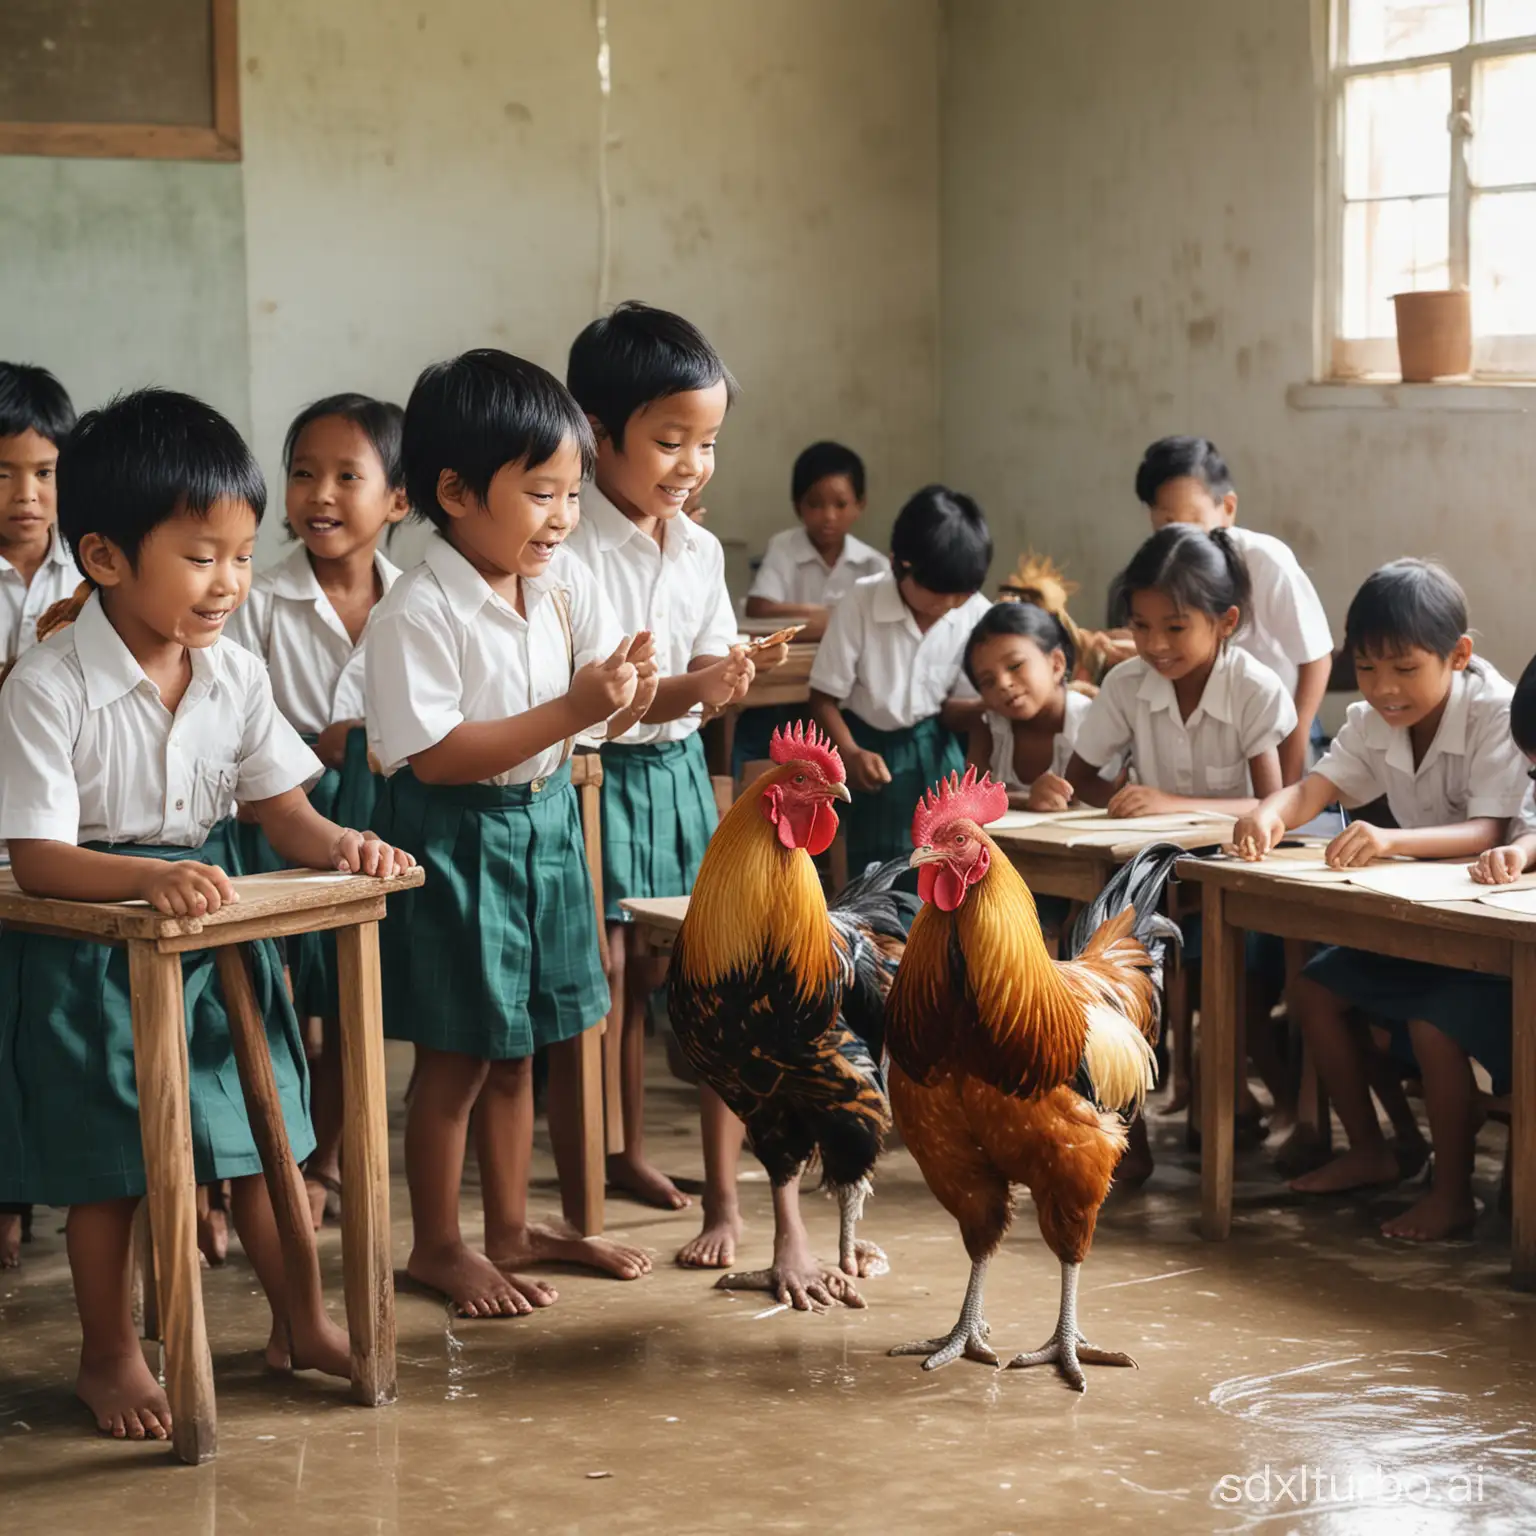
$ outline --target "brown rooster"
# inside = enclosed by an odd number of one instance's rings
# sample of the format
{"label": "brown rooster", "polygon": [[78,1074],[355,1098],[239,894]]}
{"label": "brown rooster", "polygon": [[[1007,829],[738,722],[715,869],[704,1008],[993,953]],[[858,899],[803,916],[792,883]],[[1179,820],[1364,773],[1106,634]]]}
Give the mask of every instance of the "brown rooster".
{"label": "brown rooster", "polygon": [[[814,727],[774,733],[770,751],[775,767],[746,789],[721,822],[706,852],[674,950],[669,985],[668,1013],[681,1048],[698,1074],[745,1123],[753,1150],[771,1177],[775,1219],[774,1259],[766,1271],[724,1276],[721,1288],[759,1288],[802,1310],[839,1303],[862,1306],[853,1278],[885,1270],[884,1254],[854,1234],[891,1118],[882,1069],[884,1003],[918,899],[890,888],[907,866],[897,860],[852,882],[828,909],[811,856],[828,848],[838,828],[832,802],[849,799],[841,756]],[[799,1209],[799,1180],[806,1165],[819,1154],[826,1183],[837,1191],[841,1208],[840,1265],[835,1270],[816,1263]]]}
{"label": "brown rooster", "polygon": [[937,1369],[962,1355],[996,1365],[981,1304],[985,1271],[1013,1218],[1012,1184],[1027,1185],[1034,1199],[1042,1235],[1062,1265],[1061,1309],[1053,1338],[1043,1347],[1008,1362],[1013,1368],[1053,1362],[1073,1388],[1086,1390],[1081,1363],[1134,1366],[1130,1355],[1091,1348],[1077,1330],[1076,1302],[1079,1273],[1127,1136],[1118,1112],[1137,1108],[1154,1080],[1158,955],[1173,926],[1155,910],[1179,849],[1165,844],[1146,849],[1122,869],[1076,923],[1066,945],[1076,957],[1053,961],[1042,937],[1033,897],[1024,881],[982,828],[1007,810],[1006,788],[972,770],[929,791],[914,816],[913,837],[923,907],[912,928],[886,1012],[891,1099],[897,1125],[935,1195],[958,1222],[973,1267],[960,1318],[949,1336],[903,1346],[892,1354],[925,1354],[925,1369]]}

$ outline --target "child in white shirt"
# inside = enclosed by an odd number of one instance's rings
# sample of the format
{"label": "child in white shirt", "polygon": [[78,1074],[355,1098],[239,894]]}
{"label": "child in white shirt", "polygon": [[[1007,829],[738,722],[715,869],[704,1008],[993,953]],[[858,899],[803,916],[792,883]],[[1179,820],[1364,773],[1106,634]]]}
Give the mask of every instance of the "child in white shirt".
{"label": "child in white shirt", "polygon": [[[308,793],[317,810],[348,825],[370,826],[381,781],[369,768],[364,709],[364,642],[374,608],[400,572],[378,549],[386,530],[403,520],[408,510],[401,457],[401,408],[351,392],[323,399],[303,409],[288,429],[283,448],[288,529],[300,544],[284,561],[254,578],[250,596],[229,622],[228,635],[265,661],[278,708],[321,759],[327,771]],[[321,1020],[320,1052],[310,1060],[316,1147],[304,1170],[313,1221],[318,1229],[326,1212],[339,1217],[342,1092],[339,1056],[339,991],[335,935],[329,932],[298,935],[286,944],[299,1016]],[[245,874],[280,866],[258,826],[240,828]]]}
{"label": "child in white shirt", "polygon": [[[1473,858],[1504,842],[1510,819],[1519,815],[1526,793],[1526,764],[1509,731],[1511,685],[1473,653],[1464,594],[1447,571],[1429,562],[1402,558],[1376,571],[1359,590],[1346,617],[1345,640],[1365,702],[1355,704],[1325,757],[1303,781],[1269,797],[1234,828],[1234,847],[1248,858],[1262,858],[1291,827],[1303,824],[1334,800],[1353,807],[1386,795],[1397,829],[1353,822],[1327,847],[1326,858],[1334,867],[1359,867],[1382,857]],[[1499,1092],[1508,1090],[1511,1067],[1509,980],[1334,946],[1316,953],[1292,988],[1291,1005],[1350,1140],[1346,1152],[1290,1184],[1298,1192],[1333,1194],[1396,1184],[1415,1151],[1418,1131],[1402,1099],[1399,1074],[1375,1052],[1368,1034],[1353,1021],[1354,1007],[1389,1023],[1395,1055],[1412,1050],[1420,1065],[1435,1157],[1431,1192],[1381,1228],[1386,1235],[1415,1240],[1441,1239],[1469,1226],[1476,1215],[1470,1185],[1475,1138],[1475,1097],[1468,1056],[1482,1060]],[[1371,1097],[1375,1088],[1400,1132],[1396,1151],[1384,1138]]]}

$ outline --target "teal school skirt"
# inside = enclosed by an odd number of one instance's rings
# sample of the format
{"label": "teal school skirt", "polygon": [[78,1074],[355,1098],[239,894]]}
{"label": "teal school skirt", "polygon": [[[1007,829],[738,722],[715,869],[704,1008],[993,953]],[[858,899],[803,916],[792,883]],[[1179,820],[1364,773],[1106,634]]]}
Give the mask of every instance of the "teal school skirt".
{"label": "teal school skirt", "polygon": [[958,739],[936,716],[899,731],[879,730],[845,709],[844,716],[853,737],[862,749],[879,753],[890,771],[893,781],[874,792],[852,791],[852,802],[843,811],[850,878],[856,878],[869,865],[912,854],[912,817],[923,793],[950,772],[964,772],[965,755]]}
{"label": "teal school skirt", "polygon": [[697,732],[682,741],[639,745],[603,745],[602,828],[605,915],[611,923],[628,920],[618,903],[623,899],[689,895],[719,817],[700,739]]}
{"label": "teal school skirt", "polygon": [[[145,1184],[134,1062],[127,950],[83,941],[7,930],[0,937],[0,1201],[28,1200],[60,1207],[144,1194]],[[182,956],[190,1084],[191,1134],[197,1181],[201,1184],[260,1173],[262,1164],[249,1125],[211,949]],[[263,1017],[291,1151],[301,1161],[313,1150],[305,1058],[298,1022],[283,984],[281,959],[272,940],[250,944],[255,994]],[[100,851],[178,861],[192,859],[236,870],[231,823],[225,822],[198,848],[90,844]]]}
{"label": "teal school skirt", "polygon": [[549,778],[519,785],[423,785],[407,767],[387,780],[374,818],[378,836],[413,854],[426,872],[426,886],[391,898],[381,934],[385,1037],[487,1060],[521,1059],[541,1048],[578,1035],[607,1016],[611,997],[602,966],[591,878],[586,865],[578,802],[568,764]]}

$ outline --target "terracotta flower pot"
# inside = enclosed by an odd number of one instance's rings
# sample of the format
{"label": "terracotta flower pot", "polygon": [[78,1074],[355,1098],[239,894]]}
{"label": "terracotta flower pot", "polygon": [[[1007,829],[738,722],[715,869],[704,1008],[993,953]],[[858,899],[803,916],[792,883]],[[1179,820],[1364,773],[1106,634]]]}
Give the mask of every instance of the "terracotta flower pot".
{"label": "terracotta flower pot", "polygon": [[1472,342],[1470,295],[1466,290],[1406,292],[1394,295],[1401,374],[1403,382],[1426,383],[1441,378],[1465,376],[1471,372]]}

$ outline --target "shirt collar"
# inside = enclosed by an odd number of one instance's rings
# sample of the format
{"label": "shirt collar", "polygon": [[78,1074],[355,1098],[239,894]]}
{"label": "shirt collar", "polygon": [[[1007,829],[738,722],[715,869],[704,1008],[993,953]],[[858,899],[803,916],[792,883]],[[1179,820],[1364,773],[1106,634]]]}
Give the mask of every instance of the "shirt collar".
{"label": "shirt collar", "polygon": [[[647,539],[632,520],[620,511],[594,484],[583,491],[581,499],[582,516],[592,523],[594,537],[599,549],[605,552],[617,549],[632,539]],[[658,551],[664,559],[676,559],[692,549],[697,540],[699,529],[685,513],[679,512],[666,522],[663,540]]]}
{"label": "shirt collar", "polygon": [[[274,569],[270,589],[274,596],[293,600],[317,602],[325,598],[309,558],[307,548],[301,544]],[[400,574],[399,568],[386,558],[380,549],[375,551],[374,568],[379,578],[382,590],[387,593]]]}
{"label": "shirt collar", "polygon": [[[55,525],[50,531],[49,546],[43,563],[73,568],[75,564],[73,557]],[[0,568],[14,569],[13,565],[4,556],[0,556]]]}
{"label": "shirt collar", "polygon": [[484,605],[497,597],[485,578],[445,539],[439,534],[429,542],[424,559],[443,591],[456,618],[466,624],[472,623]]}
{"label": "shirt collar", "polygon": [[1385,749],[1386,764],[1411,778],[1424,771],[1438,754],[1466,755],[1467,731],[1472,695],[1478,680],[1467,670],[1453,674],[1450,692],[1436,735],[1416,769],[1414,764],[1410,729],[1391,726],[1374,708],[1369,711],[1367,725],[1371,744]]}
{"label": "shirt collar", "polygon": [[[153,685],[104,612],[99,591],[93,591],[70,629],[83,678],[87,704],[91,710],[103,709],[140,687]],[[219,641],[214,646],[188,649],[193,681],[182,703],[211,691],[218,681],[213,656]]]}
{"label": "shirt collar", "polygon": [[[1234,694],[1237,650],[1227,643],[1219,653],[1196,708],[1183,724],[1187,727],[1200,717],[1208,716],[1228,724],[1237,722]],[[1174,683],[1147,664],[1144,677],[1138,689],[1138,697],[1147,702],[1153,711],[1165,710],[1178,715],[1178,704]]]}
{"label": "shirt collar", "polygon": [[902,597],[894,572],[882,574],[875,585],[871,603],[871,615],[877,622],[892,623],[907,620],[915,626],[915,620]]}

